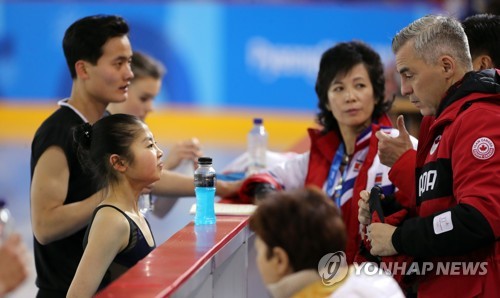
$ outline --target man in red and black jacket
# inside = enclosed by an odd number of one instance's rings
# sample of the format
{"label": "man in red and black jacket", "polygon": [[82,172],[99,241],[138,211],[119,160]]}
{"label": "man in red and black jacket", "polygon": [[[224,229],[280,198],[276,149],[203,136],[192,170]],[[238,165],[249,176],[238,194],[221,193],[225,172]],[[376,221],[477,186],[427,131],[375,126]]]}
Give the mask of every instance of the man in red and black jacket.
{"label": "man in red and black jacket", "polygon": [[[397,71],[401,74],[401,90],[420,111],[424,116],[419,137],[419,143],[416,155],[415,189],[408,191],[414,194],[418,216],[405,221],[397,227],[388,224],[374,223],[367,228],[372,254],[382,256],[408,255],[414,257],[416,262],[431,262],[433,270],[429,272],[416,271],[419,278],[418,291],[419,297],[459,296],[464,297],[500,297],[500,289],[497,285],[500,278],[500,165],[500,131],[497,127],[500,122],[500,70],[489,69],[478,73],[472,72],[472,65],[466,36],[459,22],[449,17],[435,16],[426,16],[412,23],[397,34],[393,40],[393,50],[396,56]],[[390,172],[408,173],[408,167],[415,165],[411,152],[400,156]],[[362,196],[359,219],[362,224],[370,224],[366,191]],[[451,265],[456,269],[436,271],[437,267]]]}

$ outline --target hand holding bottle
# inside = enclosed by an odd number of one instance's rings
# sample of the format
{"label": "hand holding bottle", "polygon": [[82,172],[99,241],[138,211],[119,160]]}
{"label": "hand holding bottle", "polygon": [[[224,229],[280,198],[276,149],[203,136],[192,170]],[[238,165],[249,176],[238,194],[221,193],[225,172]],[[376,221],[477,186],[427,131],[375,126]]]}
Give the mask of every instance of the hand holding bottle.
{"label": "hand holding bottle", "polygon": [[27,250],[19,234],[12,234],[6,238],[3,244],[0,244],[0,297],[10,292],[19,286],[26,278],[28,274],[28,257]]}
{"label": "hand holding bottle", "polygon": [[191,161],[190,165],[203,155],[200,144],[199,140],[196,138],[192,138],[187,140],[174,144],[170,149],[164,161],[165,169],[169,170],[173,170],[180,166],[183,161]]}
{"label": "hand holding bottle", "polygon": [[10,212],[7,208],[6,206],[6,202],[2,199],[0,199],[0,245],[5,242],[12,233],[14,228],[13,225],[14,225],[12,216]]}

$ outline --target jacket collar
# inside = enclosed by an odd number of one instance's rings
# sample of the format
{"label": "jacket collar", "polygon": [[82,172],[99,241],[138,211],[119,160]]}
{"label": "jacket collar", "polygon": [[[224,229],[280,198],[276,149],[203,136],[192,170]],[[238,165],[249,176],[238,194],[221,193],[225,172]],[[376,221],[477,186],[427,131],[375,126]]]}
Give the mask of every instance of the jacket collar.
{"label": "jacket collar", "polygon": [[[330,131],[325,133],[317,129],[309,128],[308,131],[311,142],[311,146],[317,147],[323,156],[332,163],[332,161],[336,151],[342,140],[340,135],[334,131]],[[360,147],[364,147],[363,136],[371,132],[372,133],[379,130],[382,127],[392,127],[391,121],[387,114],[384,114],[371,124],[371,126],[369,127],[358,136],[355,148],[355,153]]]}

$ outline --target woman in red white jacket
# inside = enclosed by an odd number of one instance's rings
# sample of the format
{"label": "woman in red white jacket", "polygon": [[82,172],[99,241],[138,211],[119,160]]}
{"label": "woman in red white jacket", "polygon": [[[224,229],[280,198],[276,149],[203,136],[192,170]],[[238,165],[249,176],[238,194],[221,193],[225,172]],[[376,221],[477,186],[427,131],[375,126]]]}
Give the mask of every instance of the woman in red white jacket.
{"label": "woman in red white jacket", "polygon": [[381,130],[393,136],[397,135],[398,131],[394,129],[386,113],[393,102],[384,100],[385,83],[382,63],[379,55],[370,46],[358,41],[340,43],[324,52],[321,58],[315,89],[317,94],[319,111],[317,121],[324,129],[308,129],[311,145],[310,150],[291,159],[271,169],[268,173],[249,177],[246,185],[263,178],[280,188],[289,190],[299,188],[305,185],[315,185],[323,189],[341,209],[343,219],[348,233],[346,249],[347,262],[351,264],[360,246],[358,207],[359,193],[376,185],[381,186],[386,196],[396,194],[396,188],[388,178],[389,168],[381,164],[377,154],[377,139],[374,133]]}

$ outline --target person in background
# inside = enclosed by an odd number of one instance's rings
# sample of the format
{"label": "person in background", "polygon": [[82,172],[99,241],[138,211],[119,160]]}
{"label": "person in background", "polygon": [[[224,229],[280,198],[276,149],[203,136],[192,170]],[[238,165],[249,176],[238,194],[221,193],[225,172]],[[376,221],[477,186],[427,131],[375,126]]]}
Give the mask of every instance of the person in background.
{"label": "person in background", "polygon": [[79,19],[69,26],[65,33],[63,41],[63,49],[73,82],[71,96],[59,102],[60,107],[42,123],[36,132],[32,143],[31,154],[31,218],[34,237],[34,249],[38,292],[36,297],[65,297],[83,252],[82,243],[86,227],[91,217],[93,211],[103,198],[103,194],[88,174],[84,173],[73,147],[72,127],[88,122],[94,123],[104,116],[107,104],[126,100],[130,82],[133,76],[130,66],[132,50],[128,36],[129,28],[125,20],[119,16],[107,15],[95,15]]}
{"label": "person in background", "polygon": [[142,52],[134,51],[131,62],[131,66],[134,77],[131,81],[129,88],[129,93],[126,101],[115,103],[110,103],[107,108],[111,114],[116,114],[120,113],[133,115],[144,121],[149,113],[153,111],[153,102],[157,95],[160,91],[162,86],[162,79],[166,71],[166,70],[162,63],[149,56]]}
{"label": "person in background", "polygon": [[[414,187],[417,191],[413,198],[418,208],[418,216],[406,220],[398,227],[382,223],[370,223],[368,192],[363,192],[359,204],[359,222],[367,226],[367,236],[371,244],[371,254],[381,256],[408,255],[420,262],[432,262],[433,270],[420,277],[418,284],[418,297],[454,296],[469,297],[499,297],[498,280],[500,273],[500,221],[499,180],[496,174],[500,165],[500,156],[496,150],[500,145],[500,133],[496,127],[500,119],[500,71],[493,68],[474,73],[466,35],[461,24],[451,17],[428,15],[415,21],[400,31],[393,39],[392,47],[396,57],[397,70],[401,77],[401,93],[408,97],[424,116],[420,132],[420,141],[415,160],[405,163],[404,155],[396,161],[391,171],[406,172],[416,168]],[[439,263],[471,265],[483,264],[487,270],[481,273],[472,273],[462,266],[452,274],[436,274],[435,270]]]}
{"label": "person in background", "polygon": [[[363,274],[355,275],[353,268],[348,268],[343,254],[348,236],[339,210],[320,188],[312,186],[291,191],[276,192],[269,194],[261,201],[249,220],[249,225],[256,235],[255,245],[257,266],[262,278],[272,297],[276,298],[287,297],[328,297],[333,293],[332,297],[350,297],[354,295],[358,297],[404,297],[395,280],[385,274],[375,274],[369,277]],[[335,254],[340,258],[336,262],[328,254]],[[337,268],[336,272],[331,268]]]}
{"label": "person in background", "polygon": [[163,152],[157,145],[152,133],[142,121],[134,116],[126,114],[114,114],[97,121],[94,125],[84,124],[75,129],[74,138],[81,163],[91,169],[97,181],[101,181],[106,195],[104,199],[94,212],[90,223],[85,234],[84,243],[85,249],[74,278],[69,289],[67,297],[90,297],[99,289],[103,288],[118,277],[144,257],[155,248],[155,241],[148,223],[146,219],[140,211],[138,205],[139,197],[145,187],[159,180],[163,166],[162,158]]}
{"label": "person in background", "polygon": [[[360,191],[371,188],[376,185],[381,186],[386,196],[400,196],[388,177],[389,168],[381,164],[377,154],[377,140],[374,133],[380,130],[395,136],[398,132],[392,128],[387,112],[393,101],[385,102],[384,97],[384,71],[380,56],[370,47],[361,41],[341,42],[325,51],[321,58],[316,84],[319,111],[317,119],[323,130],[309,129],[311,144],[309,152],[299,155],[270,170],[268,174],[253,175],[246,179],[240,192],[242,197],[247,193],[251,193],[255,181],[265,181],[278,189],[290,190],[312,185],[322,188],[341,209],[342,217],[347,229],[347,239],[346,254],[348,264],[352,264],[360,246],[358,214],[358,203]],[[403,202],[404,198],[397,198]]]}
{"label": "person in background", "polygon": [[473,68],[476,71],[497,67],[500,65],[500,15],[484,14],[478,14],[466,18],[462,23],[465,33],[467,37],[472,60]]}
{"label": "person in background", "polygon": [[14,290],[27,278],[29,269],[28,268],[28,257],[27,250],[19,234],[13,234],[8,237],[4,243],[0,244],[0,298]]}
{"label": "person in background", "polygon": [[[144,121],[149,113],[153,111],[153,101],[160,91],[162,86],[162,79],[166,71],[162,63],[156,60],[152,57],[142,52],[134,51],[132,58],[131,66],[134,77],[131,81],[129,88],[128,97],[125,102],[110,103],[107,109],[112,114],[120,113],[133,115]],[[164,161],[165,169],[169,170],[173,170],[179,166],[182,160],[188,160],[192,162],[196,162],[198,157],[203,156],[199,142],[195,137],[181,142],[176,143],[170,150],[166,156]]]}
{"label": "person in background", "polygon": [[[131,67],[135,77],[131,81],[127,100],[123,102],[110,103],[107,109],[112,114],[122,113],[133,115],[145,122],[149,113],[153,111],[153,101],[160,92],[162,85],[162,79],[166,72],[164,65],[159,61],[148,55],[142,52],[134,51],[132,58]],[[164,159],[165,177],[164,179],[169,180],[170,173],[166,171],[174,171],[182,162],[192,169],[196,164],[197,158],[203,156],[203,153],[198,139],[194,137],[183,141],[178,142],[169,150]],[[165,216],[177,201],[177,197],[167,197],[163,196],[158,200],[154,200],[153,214],[159,217]],[[164,184],[168,184],[168,181],[164,183],[160,182],[160,193]],[[172,191],[168,189],[162,193],[171,193]],[[148,195],[141,199],[150,199]]]}

